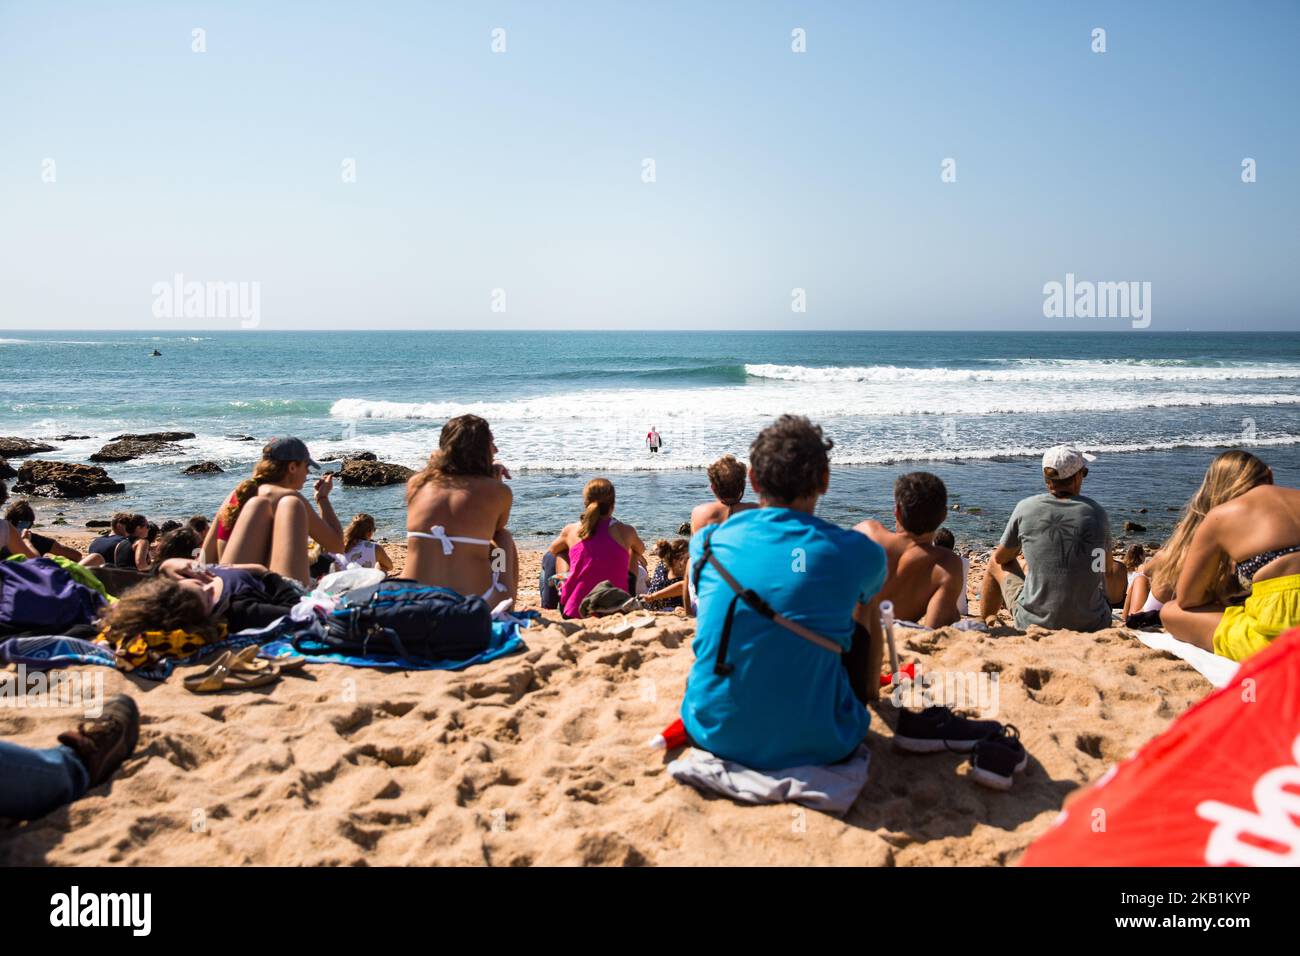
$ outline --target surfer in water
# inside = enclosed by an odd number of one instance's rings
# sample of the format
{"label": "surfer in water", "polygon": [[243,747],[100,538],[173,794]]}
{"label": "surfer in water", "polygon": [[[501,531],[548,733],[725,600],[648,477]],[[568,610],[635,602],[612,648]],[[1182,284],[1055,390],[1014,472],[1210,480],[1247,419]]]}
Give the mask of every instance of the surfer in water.
{"label": "surfer in water", "polygon": [[646,444],[652,454],[657,454],[662,444],[662,438],[653,424],[646,436]]}

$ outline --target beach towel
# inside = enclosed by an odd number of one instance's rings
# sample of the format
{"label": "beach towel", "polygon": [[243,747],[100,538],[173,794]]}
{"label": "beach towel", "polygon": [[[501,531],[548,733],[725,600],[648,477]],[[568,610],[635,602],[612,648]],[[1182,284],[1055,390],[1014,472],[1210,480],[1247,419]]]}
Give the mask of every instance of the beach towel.
{"label": "beach towel", "polygon": [[23,664],[30,670],[42,670],[79,665],[90,665],[115,666],[116,660],[113,650],[104,644],[82,639],[55,635],[16,637],[0,642],[0,662],[8,664]]}
{"label": "beach towel", "polygon": [[[286,616],[263,628],[246,630],[229,635],[225,640],[203,645],[186,657],[163,656],[133,668],[132,675],[158,681],[167,680],[177,663],[192,664],[215,658],[225,651],[241,649],[251,644],[263,645],[260,656],[270,658],[297,656],[294,639],[315,632],[313,622],[297,622]],[[491,637],[485,650],[465,660],[426,661],[383,657],[360,657],[337,653],[323,653],[310,655],[307,662],[364,667],[413,670],[461,670],[524,650],[525,644],[518,631],[542,619],[534,612],[513,614],[509,620],[493,622]],[[112,647],[101,643],[59,636],[13,637],[0,643],[0,663],[25,663],[31,669],[46,669],[85,665],[118,666],[118,658]]]}
{"label": "beach towel", "polygon": [[1239,667],[1239,662],[1217,655],[1176,638],[1166,632],[1136,631],[1132,634],[1148,647],[1168,652],[1185,661],[1210,681],[1215,688],[1222,688],[1231,682]]}
{"label": "beach towel", "polygon": [[694,748],[668,765],[668,772],[673,779],[702,791],[716,793],[742,803],[761,804],[792,802],[836,816],[843,816],[848,812],[867,781],[870,763],[870,750],[861,744],[851,757],[837,764],[804,766],[772,771],[758,771]]}

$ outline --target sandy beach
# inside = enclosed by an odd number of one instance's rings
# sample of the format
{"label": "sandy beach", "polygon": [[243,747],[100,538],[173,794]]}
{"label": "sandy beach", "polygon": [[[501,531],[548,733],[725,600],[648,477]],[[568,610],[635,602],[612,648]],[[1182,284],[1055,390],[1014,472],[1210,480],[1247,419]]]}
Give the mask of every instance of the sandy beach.
{"label": "sandy beach", "polygon": [[[890,745],[894,706],[884,701],[873,708],[870,780],[845,820],[789,805],[749,807],[702,795],[667,776],[667,756],[646,746],[647,740],[675,718],[690,665],[693,622],[668,613],[632,630],[625,616],[566,623],[547,613],[548,624],[525,632],[527,651],[461,672],[396,672],[315,664],[269,688],[216,696],[190,694],[180,682],[188,667],[161,684],[102,669],[106,693],[132,692],[144,717],[138,750],[109,785],[40,820],[0,830],[0,864],[257,865],[623,865],[668,864],[1006,865],[1049,826],[1070,793],[1146,742],[1211,689],[1208,682],[1183,662],[1145,647],[1122,629],[1087,634],[999,628],[989,635],[946,629],[901,636],[900,653],[928,670],[997,674],[998,719],[1017,726],[1032,759],[1009,793],[995,793],[970,782],[963,757],[900,755]],[[76,716],[72,711],[0,709],[0,735],[28,745],[45,745]],[[534,578],[538,552],[523,555],[526,578]]]}

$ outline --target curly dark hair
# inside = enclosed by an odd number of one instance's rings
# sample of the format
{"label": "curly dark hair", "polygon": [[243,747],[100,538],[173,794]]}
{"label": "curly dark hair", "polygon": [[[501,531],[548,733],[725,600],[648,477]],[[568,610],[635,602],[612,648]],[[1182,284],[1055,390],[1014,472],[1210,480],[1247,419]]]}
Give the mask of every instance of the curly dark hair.
{"label": "curly dark hair", "polygon": [[214,640],[219,634],[217,623],[210,615],[201,596],[195,591],[165,578],[155,577],[139,583],[123,594],[119,601],[102,611],[101,620],[110,633],[110,638],[116,645],[150,631],[184,630],[208,640]]}
{"label": "curly dark hair", "polygon": [[911,472],[897,478],[894,487],[894,494],[900,522],[904,530],[916,534],[926,534],[939,528],[947,515],[947,499],[946,486],[938,476],[925,472]]}
{"label": "curly dark hair", "polygon": [[733,455],[727,454],[710,465],[706,472],[713,492],[720,502],[727,505],[736,505],[742,498],[744,493],[747,471],[745,464],[737,460]]}
{"label": "curly dark hair", "polygon": [[822,491],[829,472],[829,452],[834,442],[824,437],[821,427],[810,422],[806,417],[786,414],[759,433],[750,448],[750,465],[755,482],[764,497],[775,503],[787,504]]}

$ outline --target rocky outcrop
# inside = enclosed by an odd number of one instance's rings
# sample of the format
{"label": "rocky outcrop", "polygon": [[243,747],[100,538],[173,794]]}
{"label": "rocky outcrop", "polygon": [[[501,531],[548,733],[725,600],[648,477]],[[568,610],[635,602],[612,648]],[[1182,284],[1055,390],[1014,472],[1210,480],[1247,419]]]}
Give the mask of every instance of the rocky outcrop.
{"label": "rocky outcrop", "polygon": [[413,470],[401,465],[358,458],[347,458],[338,473],[343,485],[373,487],[386,486],[405,482],[414,474]]}
{"label": "rocky outcrop", "polygon": [[255,442],[258,440],[252,436],[237,434],[224,436],[228,439],[241,442]]}
{"label": "rocky outcrop", "polygon": [[73,463],[35,460],[25,462],[20,466],[14,491],[19,494],[50,498],[80,498],[98,495],[119,493],[125,490],[124,485],[111,479],[103,468]]}
{"label": "rocky outcrop", "polygon": [[143,441],[172,442],[196,438],[195,432],[164,431],[165,432],[143,433],[131,433],[115,436],[110,440],[114,442],[130,440]]}
{"label": "rocky outcrop", "polygon": [[15,477],[17,473],[5,458],[0,457],[0,480],[4,480]]}
{"label": "rocky outcrop", "polygon": [[152,454],[177,452],[181,450],[179,446],[169,441],[149,438],[142,436],[126,436],[113,440],[106,444],[98,451],[90,456],[91,461],[105,463],[121,462]]}
{"label": "rocky outcrop", "polygon": [[50,440],[53,441],[67,441],[84,440],[93,437],[88,435],[64,434],[66,435],[53,436]]}
{"label": "rocky outcrop", "polygon": [[206,475],[223,474],[223,469],[214,462],[210,461],[203,461],[183,469],[182,474],[187,475]]}
{"label": "rocky outcrop", "polygon": [[56,450],[54,446],[29,439],[14,437],[0,437],[0,457],[6,458],[26,456]]}
{"label": "rocky outcrop", "polygon": [[361,451],[359,452],[326,456],[319,459],[321,462],[346,461],[350,460],[369,461],[373,462],[378,460],[377,455],[369,451]]}

